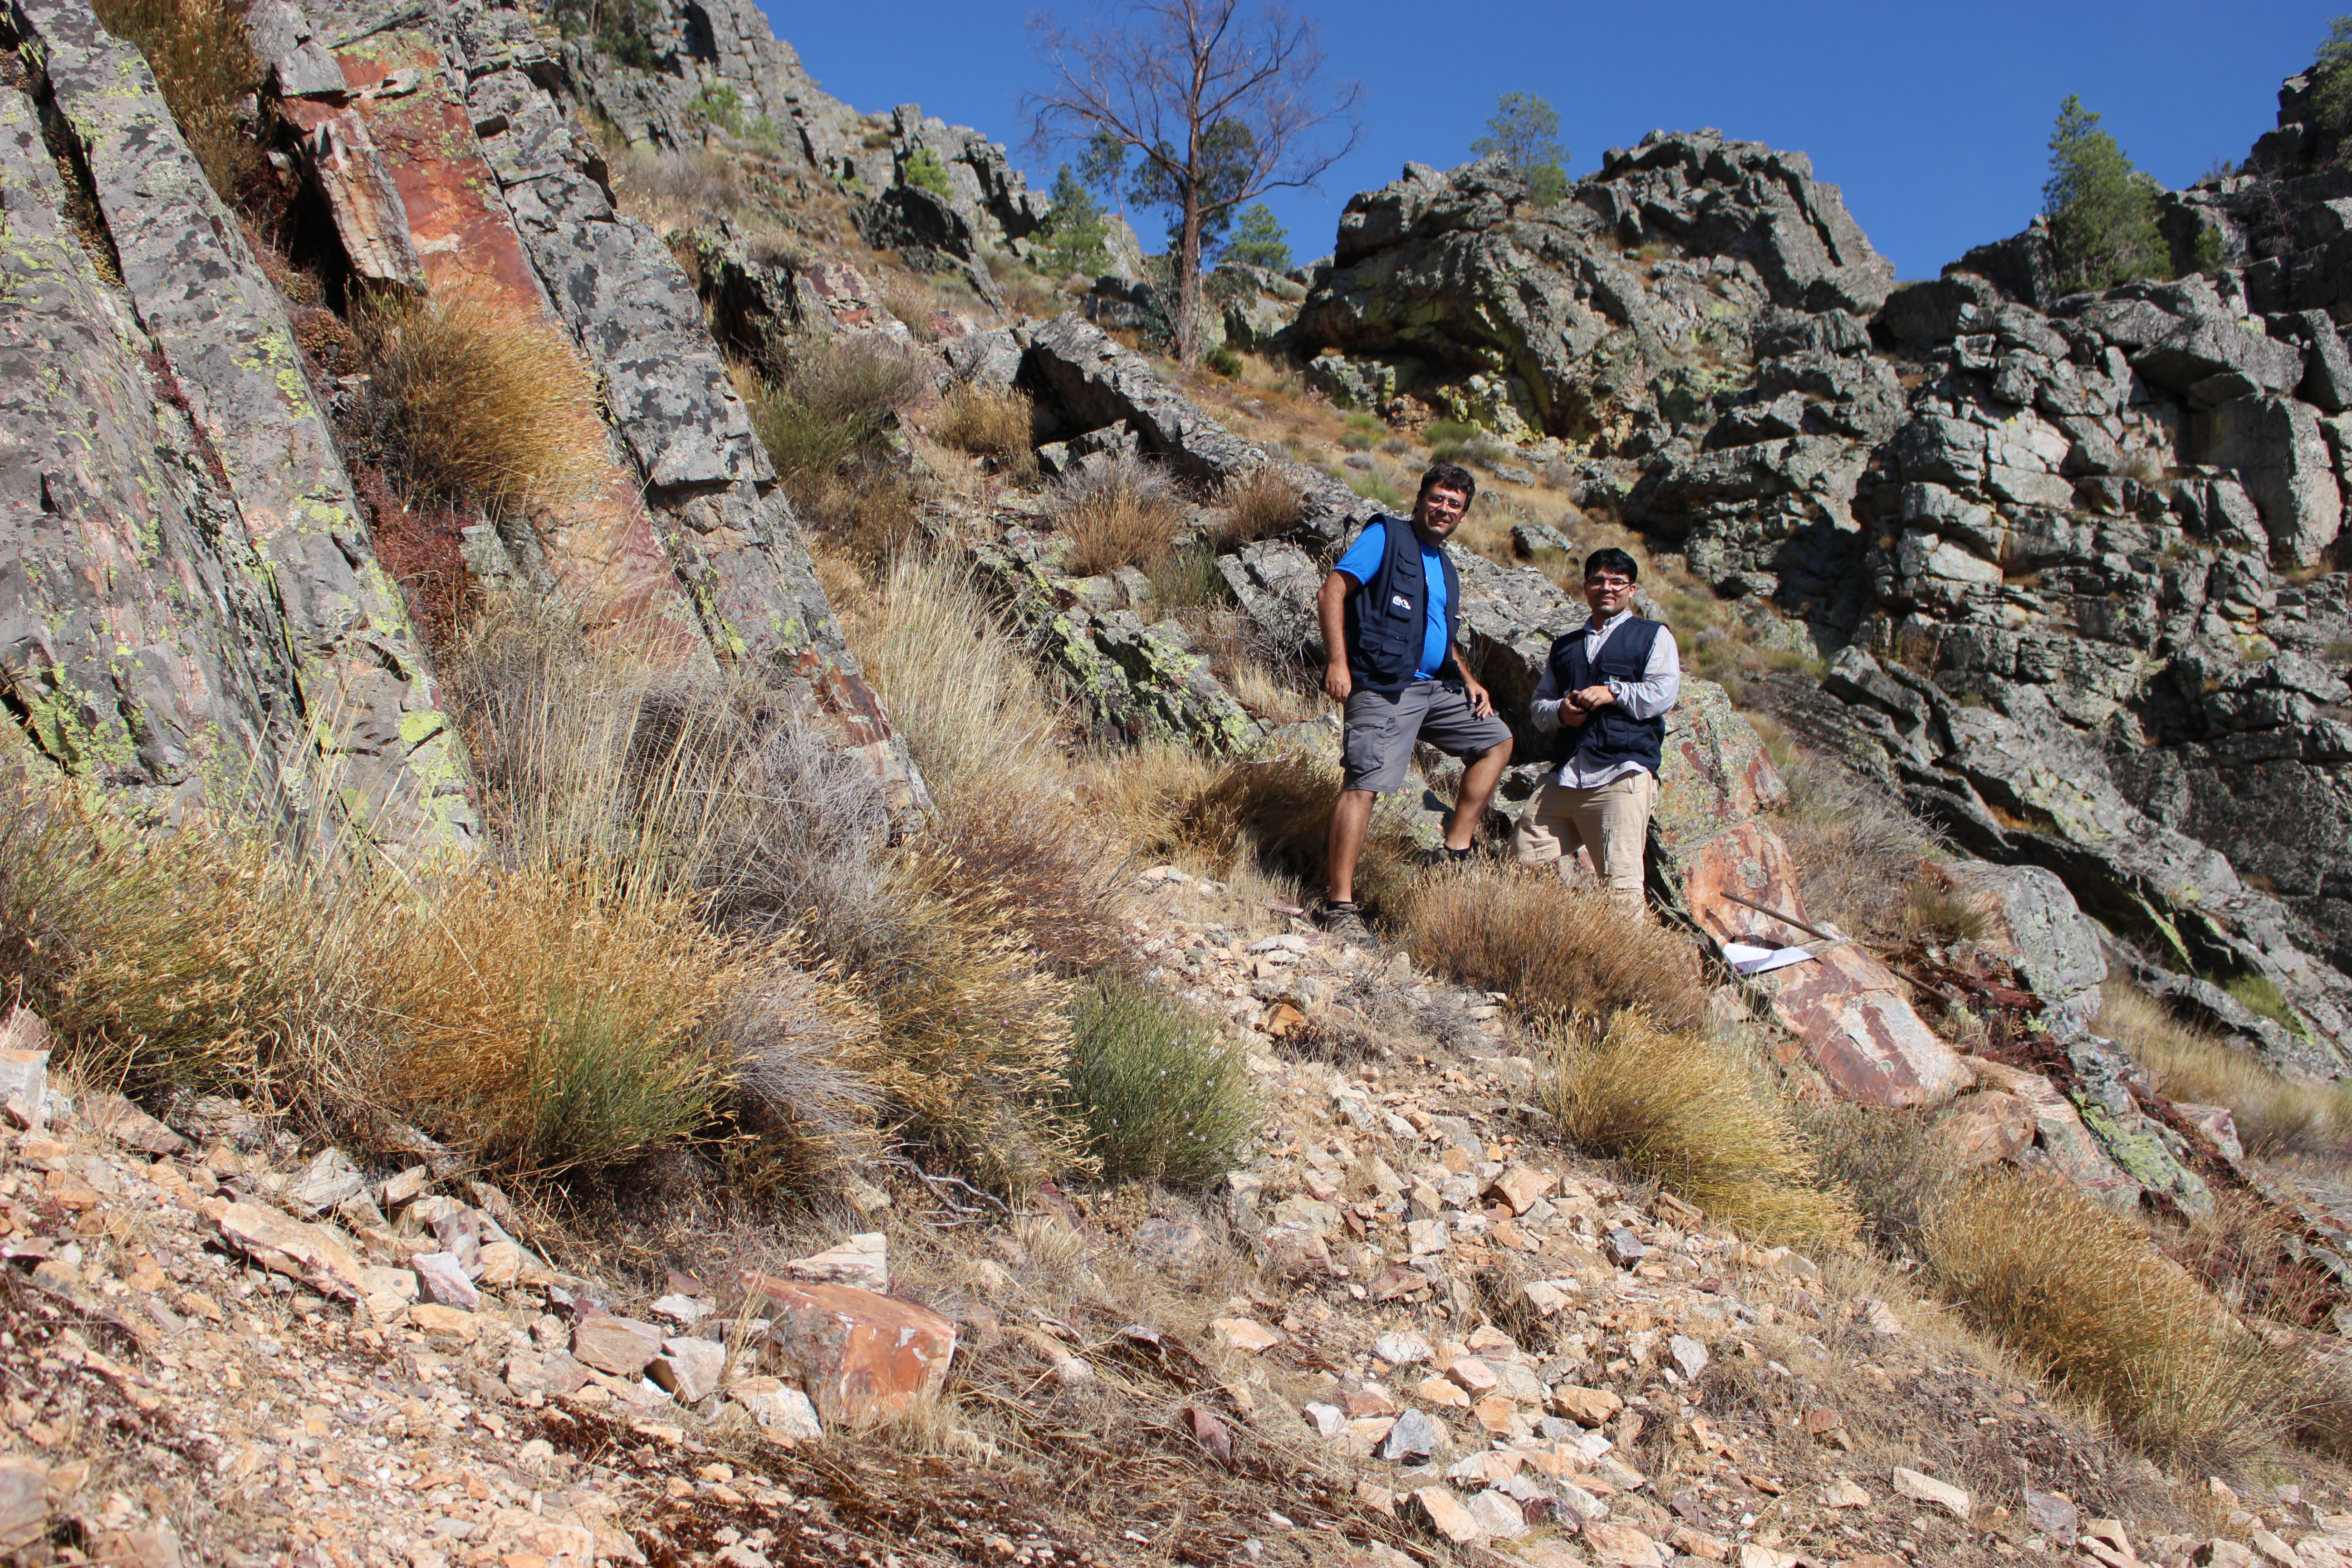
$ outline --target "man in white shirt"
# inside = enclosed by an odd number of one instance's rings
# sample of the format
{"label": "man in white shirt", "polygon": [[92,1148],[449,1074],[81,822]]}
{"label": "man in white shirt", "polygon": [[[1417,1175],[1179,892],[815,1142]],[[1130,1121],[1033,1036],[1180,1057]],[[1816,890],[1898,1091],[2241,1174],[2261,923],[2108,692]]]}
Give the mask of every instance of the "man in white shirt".
{"label": "man in white shirt", "polygon": [[1586,625],[1555,640],[1529,708],[1537,730],[1561,732],[1558,771],[1546,781],[1516,827],[1515,847],[1521,863],[1567,865],[1580,846],[1589,853],[1596,872],[1621,906],[1638,915],[1643,912],[1643,869],[1648,824],[1655,800],[1666,713],[1677,700],[1681,671],[1674,637],[1663,625],[1635,616],[1629,608],[1638,582],[1638,565],[1625,551],[1611,548],[1594,552],[1585,563],[1585,593],[1591,614]]}

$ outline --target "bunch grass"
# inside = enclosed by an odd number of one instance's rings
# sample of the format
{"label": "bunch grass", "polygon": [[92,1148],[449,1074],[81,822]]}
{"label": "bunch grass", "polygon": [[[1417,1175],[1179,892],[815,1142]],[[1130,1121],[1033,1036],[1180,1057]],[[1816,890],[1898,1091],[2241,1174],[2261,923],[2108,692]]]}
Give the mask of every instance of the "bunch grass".
{"label": "bunch grass", "polygon": [[1075,1008],[1066,1111],[1087,1129],[1088,1149],[1105,1180],[1160,1182],[1181,1187],[1205,1187],[1242,1163],[1262,1111],[1241,1055],[1219,1041],[1213,1022],[1159,989],[1117,973],[1081,991]]}
{"label": "bunch grass", "polygon": [[1637,1010],[1619,1011],[1597,1041],[1562,1047],[1543,1084],[1545,1100],[1564,1137],[1581,1149],[1615,1160],[1748,1235],[1775,1242],[1843,1242],[1853,1236],[1858,1219],[1845,1193],[1822,1180],[1806,1140],[1780,1094],[1762,1081],[1756,1065],[1689,1028],[1661,1028]]}
{"label": "bunch grass", "polygon": [[370,395],[362,417],[377,459],[413,504],[471,504],[491,513],[560,506],[584,499],[609,478],[610,458],[595,389],[572,344],[557,328],[523,308],[463,292],[417,300],[383,293],[356,302],[352,323],[371,370]]}

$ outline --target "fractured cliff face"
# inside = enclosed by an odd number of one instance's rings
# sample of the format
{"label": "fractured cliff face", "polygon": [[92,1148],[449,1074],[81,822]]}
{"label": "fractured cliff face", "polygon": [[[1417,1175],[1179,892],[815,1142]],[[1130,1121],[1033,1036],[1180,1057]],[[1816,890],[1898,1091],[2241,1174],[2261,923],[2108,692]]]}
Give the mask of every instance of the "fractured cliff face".
{"label": "fractured cliff face", "polygon": [[[16,725],[56,766],[173,818],[191,805],[264,808],[303,828],[322,802],[328,839],[355,830],[391,847],[463,847],[477,833],[467,763],[312,390],[278,295],[188,152],[137,52],[107,36],[79,0],[26,0],[9,18],[37,73],[0,89],[10,290],[4,301],[8,508],[0,527],[0,686]],[[352,279],[471,300],[561,328],[601,385],[611,419],[604,481],[581,499],[499,517],[478,533],[476,566],[575,608],[585,626],[685,668],[735,665],[757,674],[803,722],[861,757],[897,805],[919,805],[924,792],[855,666],[689,282],[656,236],[616,213],[556,94],[565,79],[524,12],[500,6],[331,4],[311,12],[268,0],[252,28],[299,171],[331,213],[338,260]]]}
{"label": "fractured cliff face", "polygon": [[1706,133],[1651,136],[1637,149],[1608,153],[1600,174],[1577,183],[1560,204],[1542,208],[1498,157],[1444,172],[1412,164],[1399,182],[1353,198],[1343,215],[1334,262],[1303,305],[1294,335],[1303,353],[1335,352],[1346,363],[1320,373],[1327,388],[1370,380],[1377,405],[1408,393],[1505,433],[1622,439],[1656,417],[1652,384],[1671,366],[1686,372],[1748,361],[1749,328],[1769,310],[1868,316],[1893,285],[1893,267],[1871,248],[1833,187],[1815,182],[1806,157]]}
{"label": "fractured cliff face", "polygon": [[[2344,515],[2340,376],[2346,348],[2333,315],[2345,269],[2328,238],[2240,268],[2033,305],[2032,233],[1887,296],[1863,334],[1771,327],[1756,334],[1751,382],[1719,390],[1656,448],[1597,467],[1584,499],[1614,504],[1727,597],[1769,603],[1834,660],[1827,685],[1874,763],[1976,853],[2055,869],[2087,908],[2143,946],[2150,979],[2303,1071],[2340,1072],[2352,999],[2352,893],[2338,870],[2352,849],[2352,713],[2339,544]],[[2236,977],[2276,986],[2302,1021],[2259,1016],[2211,981]]]}
{"label": "fractured cliff face", "polygon": [[[5,375],[6,515],[0,526],[0,690],[37,749],[63,771],[173,816],[185,806],[257,807],[300,821],[331,802],[326,837],[354,831],[394,847],[463,846],[476,833],[462,748],[440,710],[425,658],[381,568],[275,293],[188,150],[138,52],[107,36],[79,0],[27,0],[8,17],[37,74],[0,88],[7,245],[0,258],[16,281],[0,303],[12,367]],[[68,192],[41,138],[39,108],[54,113],[54,132],[83,191]]]}
{"label": "fractured cliff face", "polygon": [[[714,138],[853,198],[860,227],[874,244],[930,253],[966,264],[991,248],[1024,254],[1046,209],[1045,197],[1031,192],[1001,143],[902,104],[885,113],[862,114],[821,90],[789,44],[774,38],[764,13],[748,0],[688,0],[658,6],[647,37],[651,68],[633,68],[575,40],[561,51],[565,71],[584,101],[616,126],[630,146],[655,149],[698,148]],[[973,277],[985,292],[985,274]]]}

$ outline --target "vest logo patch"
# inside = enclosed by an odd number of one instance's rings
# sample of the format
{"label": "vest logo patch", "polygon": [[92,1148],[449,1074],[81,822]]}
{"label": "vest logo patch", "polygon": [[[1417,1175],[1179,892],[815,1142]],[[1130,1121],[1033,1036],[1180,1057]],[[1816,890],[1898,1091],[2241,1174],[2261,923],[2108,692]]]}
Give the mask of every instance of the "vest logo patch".
{"label": "vest logo patch", "polygon": [[1410,599],[1403,595],[1392,593],[1391,597],[1392,606],[1401,611],[1410,612],[1412,605]]}

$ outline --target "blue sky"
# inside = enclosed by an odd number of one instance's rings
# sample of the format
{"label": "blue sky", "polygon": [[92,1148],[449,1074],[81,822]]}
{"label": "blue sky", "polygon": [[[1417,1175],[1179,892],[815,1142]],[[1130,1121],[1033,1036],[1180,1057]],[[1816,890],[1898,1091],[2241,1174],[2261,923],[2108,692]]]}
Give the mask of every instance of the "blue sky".
{"label": "blue sky", "polygon": [[[1573,175],[1593,171],[1604,148],[1634,143],[1649,130],[1717,127],[1731,135],[1808,152],[1819,177],[1839,184],[1863,227],[1905,278],[1930,276],[1970,246],[2016,232],[2039,205],[2050,125],[2064,95],[2078,92],[2142,168],[2176,188],[2205,174],[2218,157],[2236,162],[2275,120],[2277,82],[2306,63],[2344,0],[2264,0],[2263,5],[1986,0],[1974,5],[1772,6],[1693,0],[1672,7],[1557,0],[1553,4],[1302,0],[1294,7],[1320,19],[1331,72],[1365,84],[1364,135],[1316,192],[1279,192],[1272,200],[1301,259],[1329,250],[1338,215],[1351,193],[1392,180],[1407,160],[1445,166],[1463,161],[1503,91],[1540,93],[1559,110]],[[1004,142],[1042,185],[1052,172],[1026,150],[1016,105],[1022,89],[1043,84],[1024,24],[1036,5],[999,0],[890,0],[890,4],[790,7],[769,2],[770,21],[826,90],[867,112],[908,102]],[[1088,19],[1084,4],[1051,7],[1073,24]]]}

